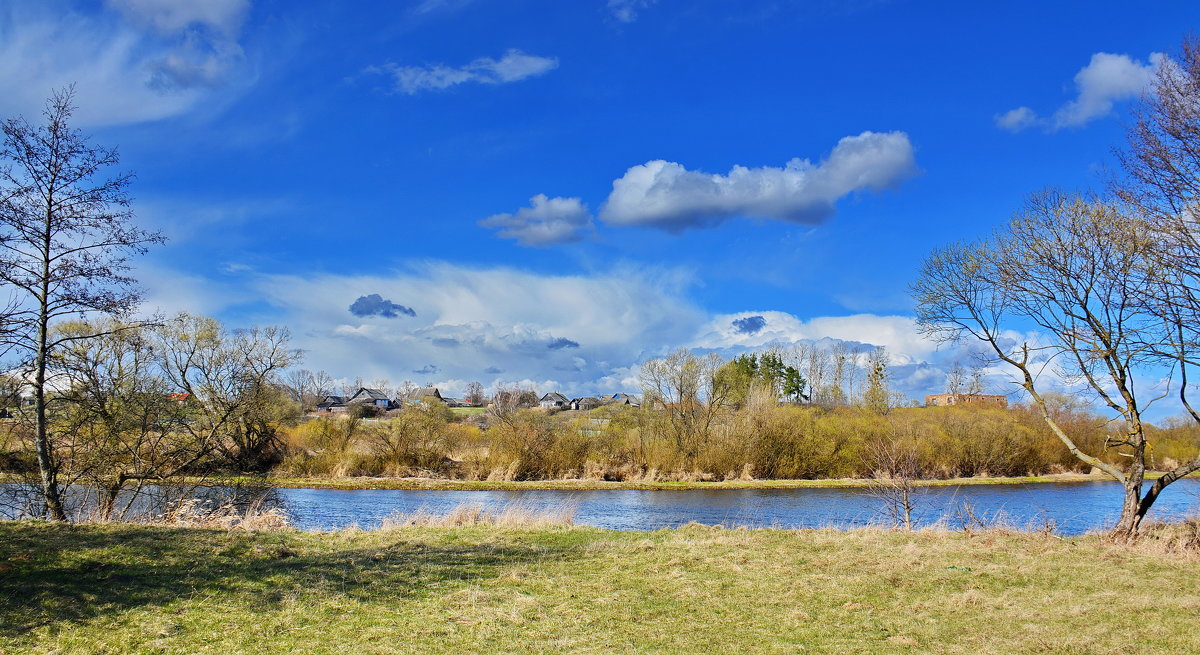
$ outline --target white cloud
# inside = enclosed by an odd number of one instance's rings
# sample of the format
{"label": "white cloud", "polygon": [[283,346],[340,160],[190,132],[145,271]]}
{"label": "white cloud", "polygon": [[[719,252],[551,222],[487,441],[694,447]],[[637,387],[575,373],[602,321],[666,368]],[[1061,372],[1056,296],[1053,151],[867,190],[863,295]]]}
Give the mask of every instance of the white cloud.
{"label": "white cloud", "polygon": [[150,27],[163,34],[172,34],[198,26],[208,27],[234,38],[240,30],[249,7],[249,0],[107,0],[107,5],[123,14],[131,22]]}
{"label": "white cloud", "polygon": [[146,122],[181,114],[211,103],[214,88],[250,80],[238,66],[243,60],[242,48],[233,38],[242,21],[235,12],[219,10],[237,3],[222,2],[198,3],[132,2],[120,5],[122,20],[114,13],[83,14],[56,0],[42,3],[18,0],[0,11],[0,88],[0,115],[23,115],[33,120],[52,91],[75,83],[78,106],[75,124],[81,127]]}
{"label": "white cloud", "polygon": [[396,90],[410,95],[427,90],[440,90],[465,83],[500,84],[513,82],[544,74],[558,67],[557,58],[530,55],[516,49],[510,49],[499,60],[488,57],[481,57],[461,67],[453,67],[442,64],[423,66],[401,66],[391,63],[367,69],[367,72],[387,74],[393,78]]}
{"label": "white cloud", "polygon": [[498,237],[516,239],[519,244],[526,246],[544,246],[581,240],[584,233],[591,230],[593,226],[591,214],[579,198],[548,197],[542,193],[531,198],[529,207],[521,208],[514,214],[496,214],[478,222],[482,227],[498,230]]}
{"label": "white cloud", "polygon": [[[574,396],[637,390],[640,363],[682,347],[717,352],[726,357],[775,346],[807,344],[830,348],[842,342],[863,354],[874,346],[885,346],[890,354],[893,388],[915,398],[940,391],[953,362],[971,363],[978,344],[941,345],[922,337],[911,317],[864,314],[802,318],[786,312],[768,310],[708,315],[687,298],[692,278],[683,272],[623,266],[591,275],[545,275],[504,268],[476,269],[445,263],[429,263],[386,275],[272,275],[241,269],[235,279],[204,278],[149,266],[139,266],[138,277],[148,282],[149,307],[167,313],[182,310],[217,315],[232,311],[234,327],[256,322],[290,326],[296,346],[305,351],[305,368],[326,370],[336,377],[433,382],[455,395],[467,381],[478,380],[489,386],[518,382],[545,392],[556,389]],[[393,319],[355,316],[348,308],[356,299],[371,292],[413,308],[415,315]],[[991,385],[998,392],[1013,392],[1011,373],[999,367],[992,372]],[[1037,334],[1013,333],[1007,338],[1037,343]]]}
{"label": "white cloud", "polygon": [[[895,363],[907,363],[925,361],[937,350],[937,343],[919,334],[914,318],[903,316],[883,316],[871,314],[812,318],[804,320],[786,312],[774,311],[760,311],[716,315],[702,327],[694,343],[696,347],[719,349],[739,346],[755,348],[778,343],[811,342],[827,339],[886,347]],[[761,317],[760,327],[752,332],[744,330],[745,320]]]}
{"label": "white cloud", "polygon": [[1128,56],[1105,53],[1095,53],[1088,65],[1079,71],[1074,79],[1079,95],[1054,113],[1053,123],[1056,128],[1080,126],[1110,113],[1114,102],[1136,97],[1147,88],[1164,56],[1160,53],[1150,54],[1149,63],[1143,64],[1132,59]]}
{"label": "white cloud", "polygon": [[[542,275],[509,269],[471,269],[444,263],[431,263],[388,276],[279,276],[247,274],[245,284],[277,309],[274,321],[293,326],[297,344],[307,352],[306,367],[326,369],[335,375],[401,380],[430,365],[437,366],[437,379],[494,381],[523,379],[556,381],[566,391],[597,392],[593,385],[650,353],[656,354],[686,342],[704,315],[683,297],[691,278],[680,272],[638,268],[620,268],[594,275]],[[347,310],[354,299],[372,292],[413,309],[417,316],[394,320],[357,317]]]}
{"label": "white cloud", "polygon": [[727,175],[691,171],[678,163],[656,160],[632,167],[620,178],[613,182],[613,189],[600,213],[601,220],[611,224],[652,226],[672,231],[711,226],[731,217],[768,218],[804,224],[819,223],[833,214],[838,200],[856,191],[890,189],[917,173],[913,148],[904,132],[868,133],[842,138],[824,161],[814,166],[809,160],[794,158],[783,168],[734,166]]}
{"label": "white cloud", "polygon": [[1075,98],[1058,108],[1051,117],[1042,117],[1025,105],[996,116],[996,126],[1015,132],[1035,126],[1043,126],[1049,131],[1082,126],[1110,114],[1116,102],[1135,98],[1147,90],[1157,69],[1166,59],[1163,53],[1151,53],[1146,63],[1136,60],[1127,55],[1100,52],[1092,55],[1091,61],[1074,76]]}
{"label": "white cloud", "polygon": [[1039,119],[1034,111],[1028,107],[1022,106],[995,117],[995,121],[998,126],[1009,131],[1018,132],[1028,128],[1039,123]]}
{"label": "white cloud", "polygon": [[624,23],[630,23],[636,20],[640,11],[656,4],[658,0],[608,0],[607,7],[610,11],[615,19]]}

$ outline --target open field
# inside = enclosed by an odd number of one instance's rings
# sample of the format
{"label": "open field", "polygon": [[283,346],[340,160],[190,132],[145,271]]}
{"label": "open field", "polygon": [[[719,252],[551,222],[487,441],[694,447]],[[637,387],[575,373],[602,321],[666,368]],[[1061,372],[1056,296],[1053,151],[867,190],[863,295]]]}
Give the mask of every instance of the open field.
{"label": "open field", "polygon": [[120,525],[76,526],[0,522],[0,652],[9,653],[796,653],[1200,653],[1200,633],[1193,628],[1200,600],[1196,555],[1163,553],[1152,547],[1112,546],[1096,538],[1062,539],[1036,534],[854,531],[727,530],[700,526],[648,533],[613,532],[587,528],[416,527],[372,532],[250,532]]}

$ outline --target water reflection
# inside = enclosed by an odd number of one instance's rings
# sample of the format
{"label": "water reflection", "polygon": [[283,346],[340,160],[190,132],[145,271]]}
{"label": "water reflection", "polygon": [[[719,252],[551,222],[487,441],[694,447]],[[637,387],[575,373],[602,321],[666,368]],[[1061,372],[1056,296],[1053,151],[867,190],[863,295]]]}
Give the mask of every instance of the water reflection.
{"label": "water reflection", "polygon": [[[406,514],[422,510],[440,515],[462,504],[480,505],[493,512],[515,502],[539,511],[568,504],[574,507],[576,524],[623,530],[648,530],[679,526],[689,522],[756,527],[850,527],[888,523],[880,501],[864,489],[717,490],[475,491],[273,489],[257,487],[147,487],[130,496],[122,496],[127,520],[160,515],[182,498],[193,497],[215,506],[228,503],[238,507],[281,508],[301,530],[332,530],[354,525],[371,530],[392,513]],[[1072,535],[1109,528],[1120,513],[1121,489],[1117,483],[1100,481],[1019,485],[976,485],[922,488],[916,493],[914,519],[919,526],[942,522],[955,530],[974,521],[1001,521],[1020,528],[1053,527],[1059,534]],[[1168,487],[1150,512],[1151,520],[1173,521],[1194,513],[1200,500],[1200,480],[1187,479]],[[3,485],[4,502],[0,504],[0,515],[11,519],[30,507],[29,489],[16,485]],[[71,488],[68,497],[75,515],[86,515],[91,497],[85,488]]]}

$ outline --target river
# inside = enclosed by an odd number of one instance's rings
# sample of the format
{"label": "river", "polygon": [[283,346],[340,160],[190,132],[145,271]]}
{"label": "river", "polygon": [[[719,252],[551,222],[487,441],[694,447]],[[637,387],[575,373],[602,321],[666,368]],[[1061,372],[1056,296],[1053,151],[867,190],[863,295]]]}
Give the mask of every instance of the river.
{"label": "river", "polygon": [[[334,530],[351,526],[373,529],[389,516],[423,512],[442,515],[463,504],[498,511],[515,503],[533,511],[573,508],[575,524],[622,530],[650,530],[675,527],[691,522],[729,526],[800,528],[827,527],[844,528],[891,524],[880,500],[864,488],[673,490],[571,490],[471,491],[290,489],[269,489],[269,503],[282,509],[296,527],[306,530]],[[1051,528],[1060,535],[1075,535],[1109,528],[1120,514],[1121,487],[1113,481],[1081,482],[945,486],[917,488],[913,497],[915,523],[922,526],[940,522],[955,530],[970,525],[1001,523],[1023,529]],[[1195,515],[1200,506],[1200,479],[1186,479],[1167,487],[1150,512],[1150,520],[1175,521]],[[161,511],[161,503],[150,499],[133,503],[152,514]],[[215,499],[229,495],[227,488],[204,488],[199,492]],[[0,518],[13,518],[18,510],[0,503]],[[13,491],[17,485],[0,485]]]}
{"label": "river", "polygon": [[[440,515],[462,504],[480,505],[487,509],[500,509],[515,502],[534,509],[574,506],[576,524],[623,530],[649,530],[679,526],[690,522],[755,527],[851,527],[889,523],[880,500],[861,488],[800,489],[676,490],[608,490],[562,491],[557,490],[473,491],[278,489],[278,497],[294,523],[304,530],[327,530],[353,525],[370,529],[392,513],[406,514],[421,510]],[[1121,487],[1113,482],[1089,482],[919,487],[914,498],[914,518],[920,526],[942,521],[954,529],[978,520],[1038,529],[1050,524],[1058,534],[1071,535],[1108,528],[1120,514]],[[1166,488],[1149,514],[1152,520],[1175,521],[1193,514],[1200,505],[1200,480],[1186,479]]]}

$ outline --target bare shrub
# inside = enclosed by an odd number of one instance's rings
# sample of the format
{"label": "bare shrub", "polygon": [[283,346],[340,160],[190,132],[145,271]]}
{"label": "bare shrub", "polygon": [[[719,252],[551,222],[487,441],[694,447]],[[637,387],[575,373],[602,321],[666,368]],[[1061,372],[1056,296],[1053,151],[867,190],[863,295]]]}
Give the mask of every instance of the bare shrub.
{"label": "bare shrub", "polygon": [[519,502],[506,505],[499,509],[485,509],[483,505],[466,503],[458,505],[448,512],[440,514],[421,509],[408,514],[394,513],[382,520],[381,529],[386,530],[407,527],[459,527],[481,525],[508,527],[552,527],[573,525],[577,506],[573,503],[564,503],[543,507],[536,507]]}

